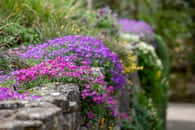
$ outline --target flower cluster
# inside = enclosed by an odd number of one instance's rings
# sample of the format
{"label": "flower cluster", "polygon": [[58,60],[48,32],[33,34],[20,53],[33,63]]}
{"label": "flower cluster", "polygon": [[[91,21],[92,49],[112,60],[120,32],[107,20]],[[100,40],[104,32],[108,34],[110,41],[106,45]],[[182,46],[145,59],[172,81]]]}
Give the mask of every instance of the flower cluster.
{"label": "flower cluster", "polygon": [[[102,109],[107,109],[108,115],[112,117],[120,117],[120,114],[117,109],[117,102],[112,96],[115,90],[113,86],[108,85],[106,81],[104,76],[100,76],[94,73],[90,66],[87,63],[87,61],[82,61],[80,62],[80,66],[77,65],[73,62],[66,62],[63,57],[57,57],[56,59],[48,60],[50,61],[45,61],[32,67],[27,69],[23,69],[13,72],[12,75],[15,75],[16,81],[17,86],[21,87],[23,84],[23,88],[25,86],[30,86],[31,82],[39,80],[43,80],[43,78],[47,78],[48,80],[52,79],[52,80],[56,81],[60,80],[62,83],[64,79],[65,84],[67,81],[80,83],[81,87],[82,85],[81,91],[81,95],[82,99],[86,102],[89,101],[88,105],[92,104],[91,101],[97,105],[102,105],[105,107]],[[94,116],[100,114],[95,112],[93,109],[86,113],[89,118],[92,118],[92,116],[89,116],[92,111]]]}
{"label": "flower cluster", "polygon": [[154,60],[152,61],[156,63],[154,64],[159,67],[157,68],[161,68],[162,70],[163,66],[161,60],[159,59],[155,51],[154,47],[144,42],[141,42],[135,46],[137,48],[138,52],[141,52],[145,55],[151,55],[153,58]]}
{"label": "flower cluster", "polygon": [[138,34],[141,37],[153,37],[154,35],[154,33],[152,27],[146,23],[142,21],[139,21],[127,19],[121,19],[119,20],[118,21],[119,25],[120,23],[121,28],[121,32],[128,33]]}
{"label": "flower cluster", "polygon": [[[70,62],[81,60],[85,60],[89,65],[97,67],[106,67],[106,69],[109,69],[112,74],[112,79],[115,83],[116,88],[120,88],[126,83],[125,78],[125,77],[122,73],[123,68],[119,60],[118,55],[110,51],[110,49],[105,46],[104,45],[101,40],[99,40],[93,37],[79,36],[67,36],[60,38],[55,38],[57,39],[47,41],[46,43],[40,44],[34,47],[30,47],[26,52],[22,54],[22,57],[27,59],[31,58],[37,60],[46,60],[55,58],[59,56],[63,57],[65,61],[72,61]],[[76,57],[77,59],[74,58]]]}
{"label": "flower cluster", "polygon": [[38,96],[30,96],[30,93],[26,92],[21,94],[17,92],[12,90],[13,89],[8,88],[0,87],[0,101],[9,100],[13,100],[20,99],[25,100],[26,99],[30,100],[34,100],[38,98],[40,97]]}
{"label": "flower cluster", "polygon": [[[27,69],[22,69],[11,73],[16,76],[16,80],[18,84],[29,82],[32,80],[35,80],[41,77],[46,76],[51,79],[52,78],[54,78],[64,76],[77,78],[80,80],[84,80],[85,79],[81,76],[86,72],[83,70],[88,69],[90,69],[90,66],[85,65],[79,66],[75,65],[75,63],[73,62],[65,62],[63,58],[62,57],[58,57],[54,60],[51,60],[43,62],[32,67]],[[90,72],[92,72],[91,70]],[[90,78],[92,78],[91,76]]]}
{"label": "flower cluster", "polygon": [[125,73],[128,74],[129,74],[137,70],[140,70],[144,68],[142,67],[138,67],[136,63],[137,59],[136,55],[135,57],[130,51],[128,54],[127,61],[123,62],[124,70]]}

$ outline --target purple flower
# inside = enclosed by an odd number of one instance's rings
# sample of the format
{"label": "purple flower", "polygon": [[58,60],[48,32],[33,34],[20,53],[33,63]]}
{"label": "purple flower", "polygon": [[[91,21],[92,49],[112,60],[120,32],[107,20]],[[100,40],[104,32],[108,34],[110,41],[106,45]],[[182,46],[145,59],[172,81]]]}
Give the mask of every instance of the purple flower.
{"label": "purple flower", "polygon": [[19,99],[26,100],[24,99],[34,100],[38,98],[40,98],[40,96],[31,96],[29,92],[24,92],[26,93],[21,94],[17,92],[12,90],[13,89],[0,87],[0,101],[9,100],[14,100]]}
{"label": "purple flower", "polygon": [[110,8],[109,10],[108,6],[107,8],[102,8],[98,10],[99,17],[100,16],[112,15],[111,14],[112,12]]}
{"label": "purple flower", "polygon": [[113,79],[115,83],[116,88],[120,88],[125,84],[126,84],[125,80],[125,76],[122,73],[122,65],[119,60],[118,56],[114,53],[110,51],[110,49],[105,46],[102,41],[97,39],[93,37],[81,36],[66,36],[64,37],[58,38],[51,40],[48,41],[42,44],[37,45],[34,47],[28,47],[31,48],[26,51],[26,52],[22,54],[22,57],[27,59],[32,58],[36,60],[40,60],[45,59],[43,60],[53,59],[60,56],[61,57],[65,57],[63,58],[67,61],[77,61],[81,60],[88,61],[86,62],[92,66],[98,67],[96,66],[102,67],[107,61],[114,65],[114,68],[110,68],[110,72],[114,73],[113,74]]}
{"label": "purple flower", "polygon": [[153,39],[154,35],[154,32],[151,26],[146,23],[143,21],[139,21],[127,19],[119,19],[118,22],[121,27],[121,32],[125,32],[138,34],[139,36],[144,37],[152,37]]}

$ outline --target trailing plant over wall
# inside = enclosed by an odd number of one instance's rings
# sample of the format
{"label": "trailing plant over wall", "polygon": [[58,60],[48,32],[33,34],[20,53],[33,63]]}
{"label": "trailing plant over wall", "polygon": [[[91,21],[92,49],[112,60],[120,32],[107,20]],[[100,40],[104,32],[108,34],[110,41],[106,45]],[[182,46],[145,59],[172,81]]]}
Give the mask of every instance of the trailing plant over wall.
{"label": "trailing plant over wall", "polygon": [[[151,38],[149,39],[154,39],[154,34],[151,27],[148,25],[144,23],[143,26],[145,27],[141,28],[141,30],[132,28],[135,26],[139,26],[140,22],[133,21],[126,19],[119,22],[122,27],[121,32],[121,39],[126,47],[136,51],[135,52],[137,56],[138,66],[140,66],[144,68],[142,70],[138,70],[139,80],[140,78],[141,87],[139,91],[137,92],[135,97],[139,97],[134,100],[135,113],[134,121],[138,124],[136,124],[134,129],[137,130],[137,129],[144,130],[145,126],[147,126],[144,122],[149,122],[151,116],[155,121],[152,122],[157,122],[159,123],[152,124],[148,124],[148,125],[147,129],[161,130],[165,129],[166,116],[167,98],[167,91],[168,83],[167,79],[168,73],[168,67],[166,63],[167,61],[168,63],[167,56],[167,55],[163,54],[166,52],[161,53],[162,52],[158,53],[161,57],[163,61],[162,63],[161,59],[157,56],[156,50],[160,50],[163,46],[165,44],[161,42],[160,45],[157,41],[154,45],[151,40],[148,41],[149,43],[144,42],[142,37],[146,36],[148,35],[141,35],[144,34],[148,34],[149,32],[153,34]],[[148,107],[144,102],[150,102],[150,103],[152,107]],[[146,116],[146,118],[138,118],[140,113],[143,117]],[[153,118],[153,110],[155,113],[155,118]],[[152,115],[143,115],[143,113],[147,113]],[[162,48],[164,49],[165,52],[166,50],[166,48]],[[125,30],[122,28],[126,28]],[[136,127],[141,126],[138,128]],[[134,25],[133,27],[131,26]]]}

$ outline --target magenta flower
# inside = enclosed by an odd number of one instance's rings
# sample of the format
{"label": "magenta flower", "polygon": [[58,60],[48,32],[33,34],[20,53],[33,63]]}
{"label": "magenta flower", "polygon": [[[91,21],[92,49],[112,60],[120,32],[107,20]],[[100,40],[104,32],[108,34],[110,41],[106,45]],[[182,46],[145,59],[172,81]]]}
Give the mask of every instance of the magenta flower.
{"label": "magenta flower", "polygon": [[91,111],[87,112],[87,118],[90,119],[94,119],[95,118],[95,114]]}
{"label": "magenta flower", "polygon": [[[37,45],[28,47],[27,51],[20,55],[23,58],[27,59],[31,58],[38,61],[42,59],[46,60],[50,59],[54,59],[57,57],[63,57],[64,60],[70,62],[81,61],[81,64],[86,65],[102,67],[109,62],[112,67],[114,64],[114,69],[113,67],[111,68],[110,66],[110,73],[113,73],[112,79],[115,83],[115,88],[120,88],[124,85],[126,84],[125,75],[123,75],[122,71],[123,69],[118,57],[115,53],[111,52],[110,49],[105,46],[102,41],[97,39],[93,37],[81,36],[64,36],[66,37],[59,38],[53,39],[55,40],[50,40],[42,44]],[[74,66],[71,68],[69,69],[74,69]]]}
{"label": "magenta flower", "polygon": [[21,94],[17,92],[12,90],[13,89],[8,88],[0,87],[0,101],[9,100],[15,100],[19,99],[26,100],[26,99],[31,100],[35,100],[41,97],[38,96],[31,96],[29,92],[24,92],[26,93]]}

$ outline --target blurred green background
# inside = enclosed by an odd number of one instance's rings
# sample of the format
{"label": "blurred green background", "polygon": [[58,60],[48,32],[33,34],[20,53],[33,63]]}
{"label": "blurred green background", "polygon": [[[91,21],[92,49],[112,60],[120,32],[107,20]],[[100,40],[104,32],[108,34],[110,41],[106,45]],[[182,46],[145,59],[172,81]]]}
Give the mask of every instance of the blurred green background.
{"label": "blurred green background", "polygon": [[143,20],[151,25],[156,33],[161,35],[168,45],[170,58],[170,88],[169,90],[170,100],[175,101],[184,101],[195,102],[195,0],[119,0],[93,0],[93,8],[109,7],[115,12],[122,18],[127,17],[131,19]]}

